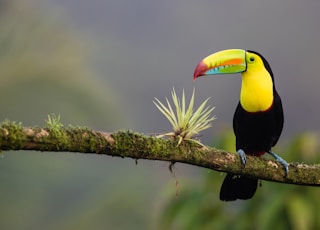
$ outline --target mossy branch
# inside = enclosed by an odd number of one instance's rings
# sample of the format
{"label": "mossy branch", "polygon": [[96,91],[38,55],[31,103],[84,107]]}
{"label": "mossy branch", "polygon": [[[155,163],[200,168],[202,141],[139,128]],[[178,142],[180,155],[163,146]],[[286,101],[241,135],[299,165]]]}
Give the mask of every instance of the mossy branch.
{"label": "mossy branch", "polygon": [[195,143],[187,141],[178,146],[176,141],[169,139],[158,138],[154,136],[148,136],[129,131],[120,131],[112,133],[91,130],[87,128],[72,127],[64,128],[60,126],[47,126],[46,128],[34,127],[24,127],[20,124],[13,122],[3,122],[0,126],[0,148],[2,151],[13,150],[28,150],[58,152],[76,152],[90,154],[101,154],[120,157],[127,157],[135,159],[141,159],[167,161],[173,163],[179,162],[193,165],[218,171],[248,176],[248,177],[283,183],[314,186],[320,186],[320,166],[297,163],[291,163],[289,169],[289,176],[285,178],[285,172],[280,164],[272,160],[268,160],[261,158],[247,156],[247,164],[243,167],[237,154],[209,147],[205,148]]}

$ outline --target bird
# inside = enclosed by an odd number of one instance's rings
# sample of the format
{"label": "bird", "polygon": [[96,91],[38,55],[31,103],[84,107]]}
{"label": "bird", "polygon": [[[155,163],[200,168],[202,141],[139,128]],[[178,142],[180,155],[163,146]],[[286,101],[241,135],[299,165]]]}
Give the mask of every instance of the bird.
{"label": "bird", "polygon": [[[268,61],[259,53],[255,51],[240,49],[228,49],[213,53],[199,62],[194,71],[194,80],[201,76],[224,74],[228,74],[241,73],[242,77],[239,102],[236,108],[233,119],[233,129],[236,139],[235,144],[236,150],[240,157],[242,164],[246,165],[246,155],[259,157],[267,153],[271,155],[275,160],[281,163],[284,168],[286,177],[289,172],[289,164],[282,158],[270,149],[278,142],[282,131],[284,122],[283,108],[281,99],[275,87],[274,76]],[[220,191],[220,201],[234,201],[238,199],[244,200],[251,199],[257,190],[258,180],[243,176],[231,174],[227,174],[222,184]]]}

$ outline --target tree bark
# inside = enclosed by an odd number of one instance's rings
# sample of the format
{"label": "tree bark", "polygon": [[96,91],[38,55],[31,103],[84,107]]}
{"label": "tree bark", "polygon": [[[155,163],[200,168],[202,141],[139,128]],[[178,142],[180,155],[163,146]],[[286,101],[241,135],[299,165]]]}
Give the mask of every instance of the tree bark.
{"label": "tree bark", "polygon": [[204,147],[192,142],[184,142],[178,146],[176,141],[170,139],[158,138],[154,136],[148,136],[130,131],[120,131],[112,133],[91,130],[87,128],[75,127],[64,128],[60,127],[43,128],[39,127],[22,127],[22,125],[14,122],[3,122],[0,126],[0,150],[4,151],[11,150],[28,150],[58,152],[74,152],[90,154],[101,154],[120,157],[127,157],[135,159],[141,159],[167,161],[173,164],[177,162],[189,164],[218,171],[240,175],[244,175],[251,178],[291,184],[315,186],[320,186],[320,165],[310,165],[299,163],[290,163],[289,170],[289,174],[286,178],[284,169],[281,164],[275,161],[253,156],[247,156],[247,161],[246,165],[242,165],[237,154],[214,148],[208,146]]}

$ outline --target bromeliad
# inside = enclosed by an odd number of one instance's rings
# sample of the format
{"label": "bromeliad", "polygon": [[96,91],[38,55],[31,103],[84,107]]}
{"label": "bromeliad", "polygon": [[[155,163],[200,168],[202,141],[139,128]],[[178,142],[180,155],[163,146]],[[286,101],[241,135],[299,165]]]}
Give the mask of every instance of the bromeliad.
{"label": "bromeliad", "polygon": [[214,108],[206,105],[209,98],[204,101],[199,107],[199,108],[194,111],[194,97],[195,91],[194,89],[188,107],[186,104],[185,94],[183,89],[181,101],[177,96],[174,88],[171,93],[175,111],[172,107],[168,99],[166,97],[167,106],[164,105],[159,99],[155,98],[154,104],[168,120],[171,123],[173,131],[165,134],[158,135],[158,137],[168,136],[178,141],[177,144],[178,145],[182,143],[182,141],[191,141],[196,143],[204,147],[204,145],[199,141],[195,139],[196,135],[200,132],[211,127],[211,122],[216,118],[210,115]]}

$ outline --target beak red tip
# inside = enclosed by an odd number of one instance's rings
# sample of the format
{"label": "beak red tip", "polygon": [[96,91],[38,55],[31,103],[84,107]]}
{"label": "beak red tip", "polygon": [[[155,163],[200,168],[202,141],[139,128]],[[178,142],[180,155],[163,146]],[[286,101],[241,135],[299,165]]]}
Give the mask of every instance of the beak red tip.
{"label": "beak red tip", "polygon": [[199,77],[204,75],[207,70],[207,66],[202,60],[196,67],[194,73],[193,79],[195,80]]}

